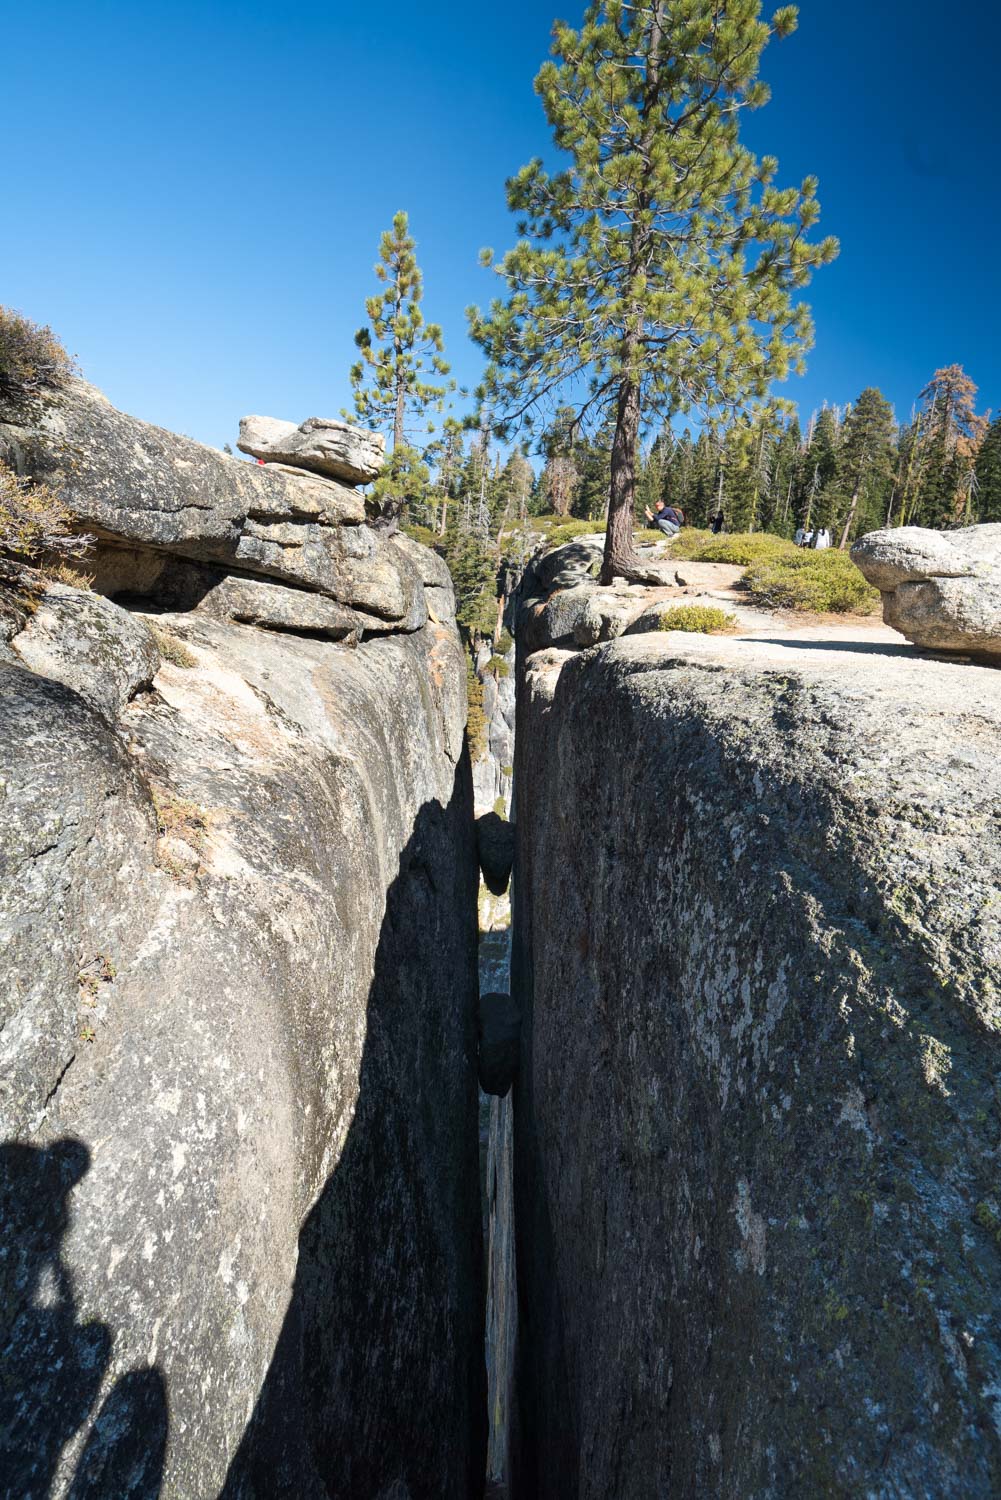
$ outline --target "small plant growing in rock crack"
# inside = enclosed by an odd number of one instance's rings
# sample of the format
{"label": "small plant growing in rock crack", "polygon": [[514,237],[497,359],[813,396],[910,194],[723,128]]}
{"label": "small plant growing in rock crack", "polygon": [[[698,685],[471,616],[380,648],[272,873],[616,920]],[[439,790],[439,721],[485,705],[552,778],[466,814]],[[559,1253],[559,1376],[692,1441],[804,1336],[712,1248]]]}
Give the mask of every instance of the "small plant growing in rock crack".
{"label": "small plant growing in rock crack", "polygon": [[78,1035],[81,1042],[93,1042],[96,1038],[96,1032],[93,1026],[86,1024],[80,1027]]}
{"label": "small plant growing in rock crack", "polygon": [[180,668],[190,669],[197,666],[197,658],[182,640],[164,627],[149,622],[149,628],[162,658],[166,661]]}
{"label": "small plant growing in rock crack", "polygon": [[211,813],[190,800],[181,797],[161,786],[153,785],[151,789],[158,834],[156,862],[167,873],[184,884],[190,885],[201,871],[203,854],[212,820]]}
{"label": "small plant growing in rock crack", "polygon": [[101,985],[112,982],[116,976],[117,972],[115,965],[106,954],[98,953],[89,959],[81,959],[77,977],[81,1003],[89,1008],[94,1008]]}

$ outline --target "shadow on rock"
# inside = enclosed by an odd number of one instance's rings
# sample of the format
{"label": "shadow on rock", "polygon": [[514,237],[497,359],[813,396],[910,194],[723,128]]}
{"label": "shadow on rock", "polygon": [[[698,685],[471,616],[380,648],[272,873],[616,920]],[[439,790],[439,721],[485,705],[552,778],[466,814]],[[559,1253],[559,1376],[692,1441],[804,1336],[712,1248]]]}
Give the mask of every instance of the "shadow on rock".
{"label": "shadow on rock", "polygon": [[[0,1144],[0,1380],[0,1495],[5,1500],[43,1500],[54,1488],[62,1452],[88,1418],[110,1363],[112,1331],[100,1321],[79,1322],[72,1283],[60,1251],[68,1223],[69,1193],[89,1169],[90,1155],[82,1141],[66,1138],[43,1148],[15,1142]],[[160,1493],[168,1423],[164,1379],[155,1367],[124,1374],[104,1400],[67,1493],[75,1500],[115,1496],[152,1500]]]}
{"label": "shadow on rock", "polygon": [[448,809],[432,801],[422,807],[389,890],[369,997],[356,1112],[340,1159],[302,1228],[291,1301],[267,1376],[222,1493],[224,1500],[297,1500],[480,1497],[483,1491],[486,1439],[481,1232],[478,1193],[476,1074],[476,873],[467,767],[463,765]]}

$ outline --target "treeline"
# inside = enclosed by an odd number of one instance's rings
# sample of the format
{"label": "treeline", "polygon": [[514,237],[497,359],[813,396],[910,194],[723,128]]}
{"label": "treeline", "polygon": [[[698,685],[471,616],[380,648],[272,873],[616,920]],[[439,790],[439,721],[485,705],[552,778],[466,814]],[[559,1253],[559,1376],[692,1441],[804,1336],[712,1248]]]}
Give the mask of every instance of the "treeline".
{"label": "treeline", "polygon": [[[766,532],[790,538],[797,529],[827,528],[840,548],[872,529],[905,524],[939,528],[1001,520],[1001,420],[977,412],[977,387],[957,365],[935,371],[906,423],[898,424],[888,400],[870,386],[848,407],[825,406],[803,426],[797,415],[772,404],[700,433],[665,430],[639,455],[635,507],[637,525],[658,498],[682,507],[691,526],[704,527],[721,510],[728,532]],[[488,426],[470,433],[452,418],[423,451],[421,483],[402,499],[402,520],[415,535],[444,554],[456,581],[460,623],[472,636],[497,630],[498,575],[518,565],[548,516],[604,526],[608,506],[612,439],[611,423],[591,436],[576,436],[570,409],[558,414],[532,463],[527,444],[505,454],[493,441]]]}
{"label": "treeline", "polygon": [[[897,424],[892,407],[878,389],[867,387],[853,404],[843,407],[825,406],[803,427],[798,417],[773,404],[741,416],[722,428],[676,433],[666,428],[640,457],[636,501],[637,520],[659,498],[682,507],[690,524],[704,526],[721,510],[728,531],[766,531],[789,537],[800,527],[830,529],[836,545],[845,546],[864,533],[884,526],[915,525],[938,528],[1001,520],[1001,417],[993,421],[976,411],[977,388],[958,365],[936,370],[907,423]],[[582,519],[601,520],[607,502],[612,432],[574,446],[555,428],[541,482],[546,509]]]}

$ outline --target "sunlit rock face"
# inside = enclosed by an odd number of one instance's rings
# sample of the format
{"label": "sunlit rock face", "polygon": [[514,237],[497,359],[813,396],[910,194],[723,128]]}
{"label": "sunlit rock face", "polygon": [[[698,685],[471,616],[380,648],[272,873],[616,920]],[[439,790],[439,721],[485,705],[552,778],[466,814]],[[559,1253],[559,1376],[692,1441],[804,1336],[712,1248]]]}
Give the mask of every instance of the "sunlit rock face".
{"label": "sunlit rock face", "polygon": [[646,635],[623,637],[584,653],[546,649],[521,658],[516,756],[517,844],[512,992],[523,1019],[514,1104],[519,1303],[519,1476],[514,1492],[559,1497],[890,1495],[993,1496],[1001,1489],[999,1298],[1001,1207],[997,1189],[999,966],[1001,676],[989,666],[923,660],[910,646]]}

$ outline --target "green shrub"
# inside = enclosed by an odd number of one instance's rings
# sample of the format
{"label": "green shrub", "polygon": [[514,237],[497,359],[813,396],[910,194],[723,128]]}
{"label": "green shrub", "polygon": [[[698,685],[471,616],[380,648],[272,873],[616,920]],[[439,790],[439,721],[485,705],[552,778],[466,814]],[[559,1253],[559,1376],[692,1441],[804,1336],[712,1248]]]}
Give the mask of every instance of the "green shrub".
{"label": "green shrub", "polygon": [[672,561],[676,558],[693,561],[722,563],[746,567],[763,560],[788,555],[798,556],[800,552],[792,542],[768,533],[743,533],[714,535],[709,531],[685,528],[674,542],[670,554]]}
{"label": "green shrub", "polygon": [[17,402],[36,396],[44,390],[60,388],[76,370],[76,364],[50,328],[36,324],[12,309],[0,306],[0,396]]}
{"label": "green shrub", "polygon": [[756,599],[773,607],[821,613],[872,612],[879,602],[879,592],[869,584],[847,554],[836,550],[792,549],[770,558],[764,557],[748,568],[744,582]]}
{"label": "green shrub", "polygon": [[501,630],[496,646],[496,652],[503,656],[507,656],[512,650],[514,643],[513,638],[507,630]]}
{"label": "green shrub", "polygon": [[694,633],[719,633],[733,630],[737,625],[737,620],[730,612],[717,607],[697,605],[680,605],[669,607],[661,613],[658,629],[662,631],[678,631]]}
{"label": "green shrub", "polygon": [[498,679],[504,678],[510,675],[510,663],[502,656],[495,653],[489,659],[484,669],[487,672],[491,673]]}

